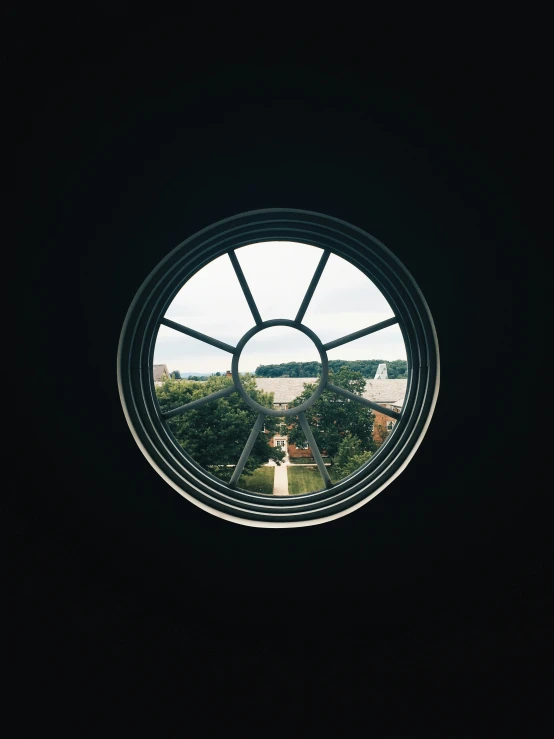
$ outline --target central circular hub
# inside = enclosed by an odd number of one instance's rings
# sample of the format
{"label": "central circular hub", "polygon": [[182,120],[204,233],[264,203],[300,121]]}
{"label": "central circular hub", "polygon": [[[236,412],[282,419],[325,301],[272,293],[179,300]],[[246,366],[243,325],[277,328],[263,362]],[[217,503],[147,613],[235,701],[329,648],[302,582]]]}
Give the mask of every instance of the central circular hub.
{"label": "central circular hub", "polygon": [[[318,337],[309,328],[289,320],[282,319],[263,322],[246,333],[238,343],[232,362],[233,381],[238,392],[248,405],[263,414],[273,416],[292,416],[304,411],[318,400],[326,385],[328,373],[328,362],[326,353]],[[286,398],[279,396],[276,382],[272,388],[271,378],[284,377],[310,377],[315,378],[319,376],[317,389],[308,400],[297,406],[290,408]],[[274,398],[274,407],[263,406],[250,396],[241,379],[241,373],[253,374],[260,368],[262,376],[260,384],[265,383],[268,387],[259,388],[267,392],[278,393]],[[297,394],[293,389],[295,397],[303,391],[303,384],[300,380]]]}

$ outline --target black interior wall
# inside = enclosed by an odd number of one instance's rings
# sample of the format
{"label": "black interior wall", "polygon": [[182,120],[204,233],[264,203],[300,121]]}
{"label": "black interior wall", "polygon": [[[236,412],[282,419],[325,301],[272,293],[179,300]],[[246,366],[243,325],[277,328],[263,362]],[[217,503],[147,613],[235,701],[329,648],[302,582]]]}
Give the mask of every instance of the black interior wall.
{"label": "black interior wall", "polygon": [[[541,307],[547,296],[531,285],[543,268],[528,198],[541,152],[529,119],[540,119],[540,102],[525,70],[502,60],[476,66],[436,66],[418,75],[407,66],[385,78],[369,59],[347,53],[314,60],[195,57],[170,43],[168,32],[105,31],[100,48],[81,25],[71,38],[46,37],[35,27],[13,45],[19,62],[18,185],[22,194],[21,226],[22,288],[12,312],[18,319],[17,375],[6,378],[18,404],[18,450],[23,453],[9,489],[18,648],[37,674],[47,674],[54,664],[77,680],[87,670],[138,680],[179,667],[184,685],[192,679],[183,665],[194,663],[196,683],[209,684],[215,693],[270,669],[299,697],[295,710],[348,685],[346,701],[364,702],[372,673],[425,678],[442,705],[457,705],[452,685],[461,675],[481,701],[499,711],[516,679],[519,693],[540,665],[546,630],[545,605],[549,598],[546,520],[539,514],[543,490],[529,461],[536,449],[539,420],[529,405],[547,384]],[[441,355],[441,386],[437,408],[424,442],[403,474],[370,504],[332,524],[288,531],[259,530],[221,522],[184,501],[152,470],[134,442],[121,410],[116,383],[116,350],[124,315],[144,276],[181,240],[212,222],[245,210],[281,206],[319,211],[349,221],[382,240],[410,269],[427,299],[436,324]]]}

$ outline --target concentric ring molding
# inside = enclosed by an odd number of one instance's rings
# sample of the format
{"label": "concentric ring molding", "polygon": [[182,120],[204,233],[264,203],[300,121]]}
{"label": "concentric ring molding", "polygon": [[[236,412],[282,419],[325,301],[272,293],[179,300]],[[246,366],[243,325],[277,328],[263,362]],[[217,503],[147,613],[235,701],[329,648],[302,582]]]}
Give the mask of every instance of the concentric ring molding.
{"label": "concentric ring molding", "polygon": [[[374,237],[346,222],[319,213],[290,209],[265,209],[240,214],[215,223],[185,240],[162,260],[141,285],[126,315],[118,346],[117,374],[120,397],[126,418],[137,444],[157,472],[182,496],[204,510],[226,520],[253,527],[286,528],[313,525],[333,520],[352,512],[372,499],[399,475],[413,457],[429,426],[439,390],[439,354],[437,336],[428,306],[413,277],[393,253]],[[177,443],[160,416],[152,372],[154,348],[160,320],[184,283],[209,262],[227,252],[253,243],[278,240],[294,241],[329,250],[353,264],[374,282],[388,301],[398,319],[406,347],[408,368],[408,385],[401,417],[388,439],[364,466],[331,488],[299,496],[271,497],[232,488],[200,467]]]}

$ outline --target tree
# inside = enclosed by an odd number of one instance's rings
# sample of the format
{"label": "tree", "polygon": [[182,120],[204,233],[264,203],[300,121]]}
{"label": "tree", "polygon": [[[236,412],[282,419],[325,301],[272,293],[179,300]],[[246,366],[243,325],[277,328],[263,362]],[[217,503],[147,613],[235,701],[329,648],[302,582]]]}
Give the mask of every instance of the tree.
{"label": "tree", "polygon": [[387,374],[390,379],[403,379],[407,378],[407,364],[406,360],[394,360],[387,363]]}
{"label": "tree", "polygon": [[[319,449],[326,452],[332,458],[338,453],[341,442],[349,434],[359,439],[362,452],[374,451],[376,447],[373,437],[373,427],[374,415],[369,408],[326,389],[322,395],[305,413],[307,419]],[[360,372],[355,372],[344,365],[338,372],[329,371],[329,382],[358,395],[362,395],[366,383]],[[289,441],[297,446],[306,443],[306,439],[298,420],[294,417],[289,432]],[[310,397],[317,387],[317,383],[313,384],[305,383],[303,392],[291,403],[291,407],[299,405]]]}
{"label": "tree", "polygon": [[181,375],[179,371],[177,370],[174,371],[170,373],[170,377],[173,379],[179,380],[181,379]]}
{"label": "tree", "polygon": [[356,470],[372,456],[373,452],[369,450],[364,451],[362,443],[360,439],[349,432],[347,432],[340,443],[338,451],[334,460],[333,469],[336,478],[339,479],[346,477]]}
{"label": "tree", "polygon": [[[237,392],[168,419],[168,426],[181,446],[197,463],[222,479],[230,479],[233,469],[225,465],[236,465],[256,420],[258,414],[244,403]],[[232,383],[232,378],[212,376],[204,384],[186,380],[176,381],[171,379],[156,389],[161,411],[165,412],[222,389]],[[265,421],[266,433],[260,432],[242,474],[249,474],[272,458],[278,465],[285,455],[281,449],[272,447],[267,443],[277,428],[277,420],[268,416]],[[242,380],[247,393],[260,404],[270,408],[273,404],[273,393],[265,393],[257,389],[255,381],[251,376],[243,376]]]}
{"label": "tree", "polygon": [[[331,359],[328,364],[330,369],[337,372],[344,366],[360,373],[364,377],[374,379],[379,363],[387,363],[387,371],[389,379],[405,379],[407,375],[407,360],[397,360],[389,361],[381,359],[359,360],[349,360]],[[261,365],[257,367],[255,372],[258,377],[281,377],[285,376],[296,377],[315,377],[321,373],[321,362],[312,361],[310,362],[292,362],[275,365]]]}
{"label": "tree", "polygon": [[378,424],[374,427],[379,438],[378,443],[379,447],[384,442],[390,433],[386,426],[382,424]]}

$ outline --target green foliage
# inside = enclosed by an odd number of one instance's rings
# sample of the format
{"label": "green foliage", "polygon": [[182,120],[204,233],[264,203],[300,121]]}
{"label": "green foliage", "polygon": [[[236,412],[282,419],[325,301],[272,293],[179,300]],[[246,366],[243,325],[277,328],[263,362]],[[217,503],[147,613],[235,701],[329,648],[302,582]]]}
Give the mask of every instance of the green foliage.
{"label": "green foliage", "polygon": [[[342,441],[348,433],[357,437],[361,444],[361,452],[374,451],[373,430],[374,415],[369,408],[325,389],[320,398],[305,413],[320,451],[325,451],[332,458],[337,454]],[[367,383],[360,373],[345,366],[335,372],[329,371],[329,382],[361,396]],[[292,418],[289,433],[289,442],[298,446],[307,442],[297,418]],[[310,397],[318,385],[305,383],[303,392],[291,403],[291,407],[299,405]]]}
{"label": "green foliage", "polygon": [[388,362],[386,362],[387,366],[387,373],[389,379],[407,379],[408,374],[407,371],[407,364],[406,360],[395,360]]}
{"label": "green foliage", "polygon": [[386,439],[390,433],[385,424],[377,424],[375,428],[378,438],[378,443],[379,447]]}
{"label": "green foliage", "polygon": [[[236,465],[257,417],[257,413],[245,405],[236,391],[230,395],[208,403],[167,420],[167,424],[183,449],[190,454],[197,463],[223,479],[230,479],[233,469],[227,465]],[[185,380],[169,380],[156,389],[161,411],[164,412],[201,398],[232,384],[232,378],[213,376],[203,383]],[[267,416],[265,423],[266,433],[260,432],[242,474],[248,475],[272,458],[278,463],[284,458],[284,451],[269,445],[269,440],[276,430],[276,419]],[[273,394],[258,390],[254,379],[246,375],[242,380],[246,390],[251,397],[264,406],[271,407],[273,403]]]}
{"label": "green foliage", "polygon": [[[290,464],[295,465],[317,465],[316,460],[312,457],[300,457],[296,458],[292,457],[289,460]],[[328,457],[323,456],[323,460],[325,463],[329,461]]]}
{"label": "green foliage", "polygon": [[364,450],[361,440],[348,432],[342,440],[335,458],[333,466],[334,472],[337,479],[341,479],[347,476],[356,470],[372,456],[372,451],[368,450]]}
{"label": "green foliage", "polygon": [[[330,370],[337,372],[344,366],[359,373],[364,377],[373,379],[379,364],[385,362],[389,379],[407,379],[407,360],[398,360],[388,361],[380,359],[362,360],[332,360],[328,362]],[[255,370],[256,377],[281,377],[285,376],[296,377],[315,377],[321,374],[321,364],[315,360],[311,362],[292,362],[275,365],[261,365]]]}
{"label": "green foliage", "polygon": [[255,371],[256,377],[281,377],[285,376],[294,377],[314,377],[321,373],[321,364],[315,360],[311,362],[292,362],[275,365],[260,365]]}
{"label": "green foliage", "polygon": [[180,372],[177,370],[174,371],[170,373],[170,377],[173,379],[180,380],[181,378]]}

